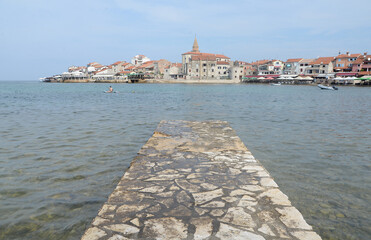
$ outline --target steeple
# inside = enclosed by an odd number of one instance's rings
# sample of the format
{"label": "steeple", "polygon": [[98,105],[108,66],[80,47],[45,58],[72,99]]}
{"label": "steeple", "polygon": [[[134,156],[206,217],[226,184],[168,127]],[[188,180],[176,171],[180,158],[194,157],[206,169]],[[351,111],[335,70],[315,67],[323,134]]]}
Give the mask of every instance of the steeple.
{"label": "steeple", "polygon": [[192,51],[193,52],[201,52],[199,50],[199,46],[198,45],[196,35],[195,38],[193,46]]}

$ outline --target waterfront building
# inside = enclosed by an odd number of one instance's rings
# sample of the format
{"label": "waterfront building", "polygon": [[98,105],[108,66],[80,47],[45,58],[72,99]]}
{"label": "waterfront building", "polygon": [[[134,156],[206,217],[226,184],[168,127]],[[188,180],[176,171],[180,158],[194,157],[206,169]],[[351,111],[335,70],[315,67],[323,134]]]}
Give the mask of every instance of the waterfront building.
{"label": "waterfront building", "polygon": [[361,54],[351,54],[348,52],[345,54],[340,54],[336,57],[335,58],[333,63],[334,65],[334,72],[338,73],[339,72],[352,72],[352,67],[353,63],[357,58],[361,56]]}
{"label": "waterfront building", "polygon": [[183,78],[182,68],[182,64],[180,63],[173,63],[164,68],[164,79],[176,79]]}
{"label": "waterfront building", "polygon": [[235,80],[240,79],[238,80],[242,81],[242,79],[246,74],[246,65],[243,63],[238,61],[234,61],[232,65],[229,72],[230,72],[230,79]]}
{"label": "waterfront building", "polygon": [[309,64],[308,68],[306,70],[305,74],[308,75],[312,75],[316,76],[320,74],[326,74],[333,73],[333,65],[334,57],[322,57],[318,58]]}
{"label": "waterfront building", "polygon": [[251,65],[246,65],[244,68],[244,75],[257,75],[258,73],[257,68],[255,68]]}
{"label": "waterfront building", "polygon": [[93,74],[92,78],[96,80],[111,80],[115,74],[113,71],[112,66],[109,66],[105,68],[104,69],[93,72]]}
{"label": "waterfront building", "polygon": [[154,73],[155,73],[157,77],[159,77],[163,76],[163,75],[165,71],[165,67],[169,67],[167,66],[171,65],[171,62],[165,59],[162,59],[154,61]]}
{"label": "waterfront building", "polygon": [[304,59],[302,58],[297,58],[293,59],[288,59],[284,64],[282,72],[283,75],[299,75],[299,67],[300,63],[299,62]]}
{"label": "waterfront building", "polygon": [[96,71],[102,70],[105,66],[97,62],[90,62],[92,63],[88,63],[87,66],[87,71],[89,74],[92,73]]}
{"label": "waterfront building", "polygon": [[149,58],[143,55],[138,55],[134,56],[131,60],[131,63],[136,66],[139,66],[145,63],[145,62],[152,61]]}
{"label": "waterfront building", "polygon": [[304,75],[306,73],[306,69],[310,67],[310,63],[311,63],[316,59],[302,59],[297,63],[299,64],[298,68],[298,72],[297,75]]}
{"label": "waterfront building", "polygon": [[367,55],[367,52],[357,58],[353,63],[352,68],[352,72],[356,72],[358,76],[362,76],[371,75],[371,55]]}
{"label": "waterfront building", "polygon": [[259,60],[255,62],[253,62],[251,63],[253,67],[255,67],[257,69],[257,73],[258,75],[269,74],[268,71],[268,64],[270,60]]}
{"label": "waterfront building", "polygon": [[145,73],[152,74],[150,75],[154,74],[154,61],[149,61],[139,66],[136,66],[135,68],[137,72]]}
{"label": "waterfront building", "polygon": [[257,66],[258,71],[258,75],[270,75],[275,74],[273,75],[281,74],[284,66],[283,62],[279,60],[262,60],[258,61],[253,63],[252,62],[253,66]]}
{"label": "waterfront building", "polygon": [[127,63],[126,61],[118,61],[109,66],[113,67],[112,68],[113,73],[116,74],[120,72],[124,71],[125,67],[129,65],[131,63]]}
{"label": "waterfront building", "polygon": [[196,37],[195,38],[193,46],[192,51],[188,52],[182,54],[182,73],[189,79],[229,79],[230,58],[221,54],[202,53],[200,52]]}

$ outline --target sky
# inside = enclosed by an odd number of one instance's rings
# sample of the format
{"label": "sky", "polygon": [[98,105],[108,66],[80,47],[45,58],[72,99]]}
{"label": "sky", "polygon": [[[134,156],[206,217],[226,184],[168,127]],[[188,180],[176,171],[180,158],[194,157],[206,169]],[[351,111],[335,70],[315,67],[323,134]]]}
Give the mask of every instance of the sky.
{"label": "sky", "polygon": [[0,0],[0,80],[35,80],[67,71],[69,66],[85,66],[90,62],[96,61],[105,65],[111,64],[117,61],[130,61],[136,54],[144,54],[152,60],[166,59],[173,62],[181,62],[181,54],[191,50],[196,35],[201,52],[224,54],[234,60],[249,62],[262,59],[279,59],[284,61],[290,58],[316,58],[320,56],[336,56],[340,52],[362,53],[371,51],[371,0],[365,0],[235,0],[223,1],[215,0],[73,0]]}

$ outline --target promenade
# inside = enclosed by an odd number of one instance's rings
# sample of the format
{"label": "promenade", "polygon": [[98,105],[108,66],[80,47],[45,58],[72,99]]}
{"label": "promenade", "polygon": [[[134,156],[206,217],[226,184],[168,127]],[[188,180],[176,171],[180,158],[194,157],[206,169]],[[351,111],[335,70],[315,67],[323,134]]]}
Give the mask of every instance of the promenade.
{"label": "promenade", "polygon": [[249,151],[227,122],[221,121],[192,122],[184,121],[161,121],[153,135],[142,148],[119,183],[82,237],[82,240],[103,239],[250,239],[258,240],[287,239],[317,240],[321,239],[306,222],[301,214],[291,203],[286,195],[282,193],[273,179],[261,164]]}

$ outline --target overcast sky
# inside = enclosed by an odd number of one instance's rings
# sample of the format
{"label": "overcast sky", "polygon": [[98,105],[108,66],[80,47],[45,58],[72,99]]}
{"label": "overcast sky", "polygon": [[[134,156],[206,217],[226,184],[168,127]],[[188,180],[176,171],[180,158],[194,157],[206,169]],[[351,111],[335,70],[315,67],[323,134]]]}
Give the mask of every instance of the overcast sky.
{"label": "overcast sky", "polygon": [[298,57],[313,58],[320,56],[336,56],[339,51],[357,53],[371,52],[371,0],[244,0],[189,0],[185,1],[175,0],[0,0],[0,67],[1,71],[0,80],[32,80],[64,72],[71,65],[84,66],[88,63],[94,61],[107,65],[119,60],[129,61],[136,54],[144,54],[153,60],[164,59],[174,62],[181,62],[181,54],[190,50],[196,33],[201,52],[217,53],[229,56],[232,60],[251,61],[262,59],[276,59],[285,60]]}

